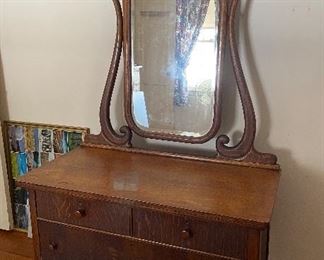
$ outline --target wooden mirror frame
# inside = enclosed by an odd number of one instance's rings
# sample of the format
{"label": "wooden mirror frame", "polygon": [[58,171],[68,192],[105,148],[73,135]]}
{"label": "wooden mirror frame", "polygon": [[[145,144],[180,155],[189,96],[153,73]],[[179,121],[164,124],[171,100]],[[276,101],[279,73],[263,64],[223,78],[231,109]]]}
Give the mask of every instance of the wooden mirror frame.
{"label": "wooden mirror frame", "polygon": [[[232,65],[241,101],[245,124],[244,132],[240,141],[232,147],[228,146],[230,139],[227,135],[221,135],[216,138],[216,156],[212,159],[216,161],[242,164],[268,166],[278,167],[277,162],[277,158],[274,154],[260,153],[254,147],[254,143],[256,135],[256,121],[254,108],[243,71],[238,51],[235,35],[235,26],[236,14],[240,0],[219,0],[220,7],[219,12],[220,16],[219,29],[219,49],[217,65],[218,82],[216,84],[214,113],[215,113],[212,127],[206,135],[199,137],[182,136],[169,133],[155,132],[145,131],[137,127],[132,115],[132,101],[131,71],[130,12],[131,0],[123,0],[123,9],[122,11],[120,0],[112,0],[115,8],[117,19],[117,29],[114,49],[111,63],[100,107],[100,117],[101,133],[98,135],[88,135],[86,136],[84,145],[107,148],[120,148],[135,151],[131,144],[133,132],[144,138],[154,139],[185,143],[200,144],[205,143],[215,137],[221,125],[221,99],[222,91],[221,87],[222,63],[224,58],[225,46],[228,41]],[[110,119],[110,111],[111,101],[121,57],[122,49],[124,54],[124,109],[127,125],[121,127],[118,134],[112,126]]]}
{"label": "wooden mirror frame", "polygon": [[124,20],[124,44],[123,48],[124,56],[124,70],[125,74],[124,83],[125,95],[124,110],[127,123],[134,132],[138,135],[145,138],[178,142],[196,144],[200,144],[205,143],[215,137],[221,125],[221,77],[222,75],[221,70],[223,62],[226,37],[226,1],[222,1],[216,0],[220,2],[219,10],[218,36],[217,43],[218,45],[216,67],[216,77],[214,99],[215,100],[213,109],[214,115],[211,127],[207,133],[199,137],[180,135],[171,133],[145,130],[138,127],[134,119],[132,111],[132,96],[133,92],[132,79],[132,42],[131,35],[132,31],[131,24],[131,1],[135,0],[123,0]]}

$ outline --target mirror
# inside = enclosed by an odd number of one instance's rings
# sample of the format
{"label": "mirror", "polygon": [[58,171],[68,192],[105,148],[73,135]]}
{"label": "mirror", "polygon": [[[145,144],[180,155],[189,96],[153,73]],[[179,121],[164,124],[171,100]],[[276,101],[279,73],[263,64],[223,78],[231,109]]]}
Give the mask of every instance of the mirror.
{"label": "mirror", "polygon": [[[117,19],[117,29],[112,59],[100,107],[100,117],[101,131],[99,135],[87,135],[85,143],[92,147],[117,147],[127,151],[131,150],[134,134],[143,138],[193,144],[203,144],[215,138],[216,154],[207,159],[237,164],[266,164],[271,167],[277,167],[277,157],[272,154],[258,152],[254,146],[256,134],[256,120],[254,108],[242,67],[236,41],[236,15],[240,0],[122,0],[113,0]],[[219,130],[221,126],[222,67],[227,42],[233,73],[235,77],[244,118],[244,129],[241,139],[235,144],[226,133],[219,135]],[[121,126],[117,132],[112,125],[110,111],[111,103],[122,52],[124,57],[124,113],[126,125]],[[146,153],[144,149],[137,149],[133,151]],[[179,155],[170,153],[166,156],[176,157]],[[157,151],[150,151],[149,154],[161,154]]]}
{"label": "mirror", "polygon": [[215,117],[214,111],[215,101],[215,91],[217,91],[217,84],[218,36],[219,19],[218,6],[218,0],[132,0],[130,17],[132,84],[132,114],[137,127],[145,131],[173,134],[184,136],[199,137],[206,135],[212,128]]}

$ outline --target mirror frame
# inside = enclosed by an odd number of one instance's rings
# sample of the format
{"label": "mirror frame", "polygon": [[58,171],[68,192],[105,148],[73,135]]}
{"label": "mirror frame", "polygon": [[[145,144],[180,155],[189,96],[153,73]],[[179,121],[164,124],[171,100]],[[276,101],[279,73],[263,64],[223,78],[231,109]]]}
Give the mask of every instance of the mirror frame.
{"label": "mirror frame", "polygon": [[[266,168],[279,168],[276,156],[272,154],[259,152],[255,149],[254,144],[256,136],[256,119],[253,105],[241,63],[236,41],[236,14],[241,0],[218,0],[220,4],[219,41],[217,72],[217,79],[215,95],[215,112],[213,126],[207,134],[201,137],[191,137],[165,133],[144,131],[136,126],[132,114],[132,93],[131,68],[130,7],[130,0],[112,0],[115,8],[117,20],[117,27],[114,50],[100,106],[100,118],[101,132],[97,135],[87,135],[85,138],[84,146],[97,147],[101,148],[125,150],[132,152],[166,154],[158,151],[154,152],[141,149],[132,148],[132,138],[134,133],[145,138],[156,139],[176,142],[197,144],[206,142],[213,138],[216,138],[216,155],[203,160],[225,163],[252,166]],[[229,52],[241,102],[245,123],[243,135],[237,144],[230,146],[230,139],[228,135],[217,135],[221,122],[221,107],[222,63],[224,58],[225,46],[228,43]],[[112,127],[110,111],[111,101],[120,62],[122,50],[124,50],[124,112],[127,125],[121,126],[118,132]],[[188,158],[188,155],[172,154],[168,155],[175,157]],[[197,156],[191,156],[190,159],[197,159]],[[120,1],[123,1],[123,10],[122,10]]]}
{"label": "mirror frame", "polygon": [[138,135],[145,138],[178,142],[196,144],[202,144],[214,138],[221,125],[221,96],[222,68],[224,56],[227,26],[226,21],[227,6],[225,1],[219,0],[219,17],[217,41],[218,46],[216,60],[216,76],[214,96],[214,103],[213,110],[214,114],[211,127],[206,134],[197,137],[182,135],[171,133],[167,133],[167,131],[157,131],[145,130],[139,127],[134,120],[132,99],[133,93],[132,70],[132,42],[131,35],[132,31],[131,20],[131,14],[132,2],[137,0],[123,0],[124,22],[124,43],[123,47],[124,59],[124,71],[125,75],[124,82],[125,99],[124,106],[125,116],[127,123],[132,130]]}

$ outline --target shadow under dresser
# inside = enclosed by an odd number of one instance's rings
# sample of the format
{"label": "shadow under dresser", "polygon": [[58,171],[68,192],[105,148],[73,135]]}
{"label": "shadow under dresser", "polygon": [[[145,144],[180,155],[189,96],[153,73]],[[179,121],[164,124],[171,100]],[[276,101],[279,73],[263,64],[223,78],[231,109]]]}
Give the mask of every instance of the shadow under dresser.
{"label": "shadow under dresser", "polygon": [[279,170],[230,165],[184,159],[168,156],[85,147],[81,147],[68,154],[25,176],[18,179],[17,184],[28,189],[30,196],[30,203],[35,251],[37,259],[142,259],[168,259],[245,259],[252,260],[268,258],[269,226],[280,176]]}

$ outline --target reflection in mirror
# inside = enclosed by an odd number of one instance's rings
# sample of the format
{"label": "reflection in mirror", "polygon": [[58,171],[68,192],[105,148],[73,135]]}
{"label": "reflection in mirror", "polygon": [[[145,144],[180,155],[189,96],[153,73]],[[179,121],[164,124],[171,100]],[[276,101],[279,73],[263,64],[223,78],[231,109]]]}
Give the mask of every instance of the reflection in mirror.
{"label": "reflection in mirror", "polygon": [[132,89],[133,93],[132,106],[133,116],[138,127],[147,131],[170,133],[188,136],[203,136],[211,129],[214,116],[215,87],[216,75],[218,20],[218,0],[132,0],[131,13],[132,61]]}

